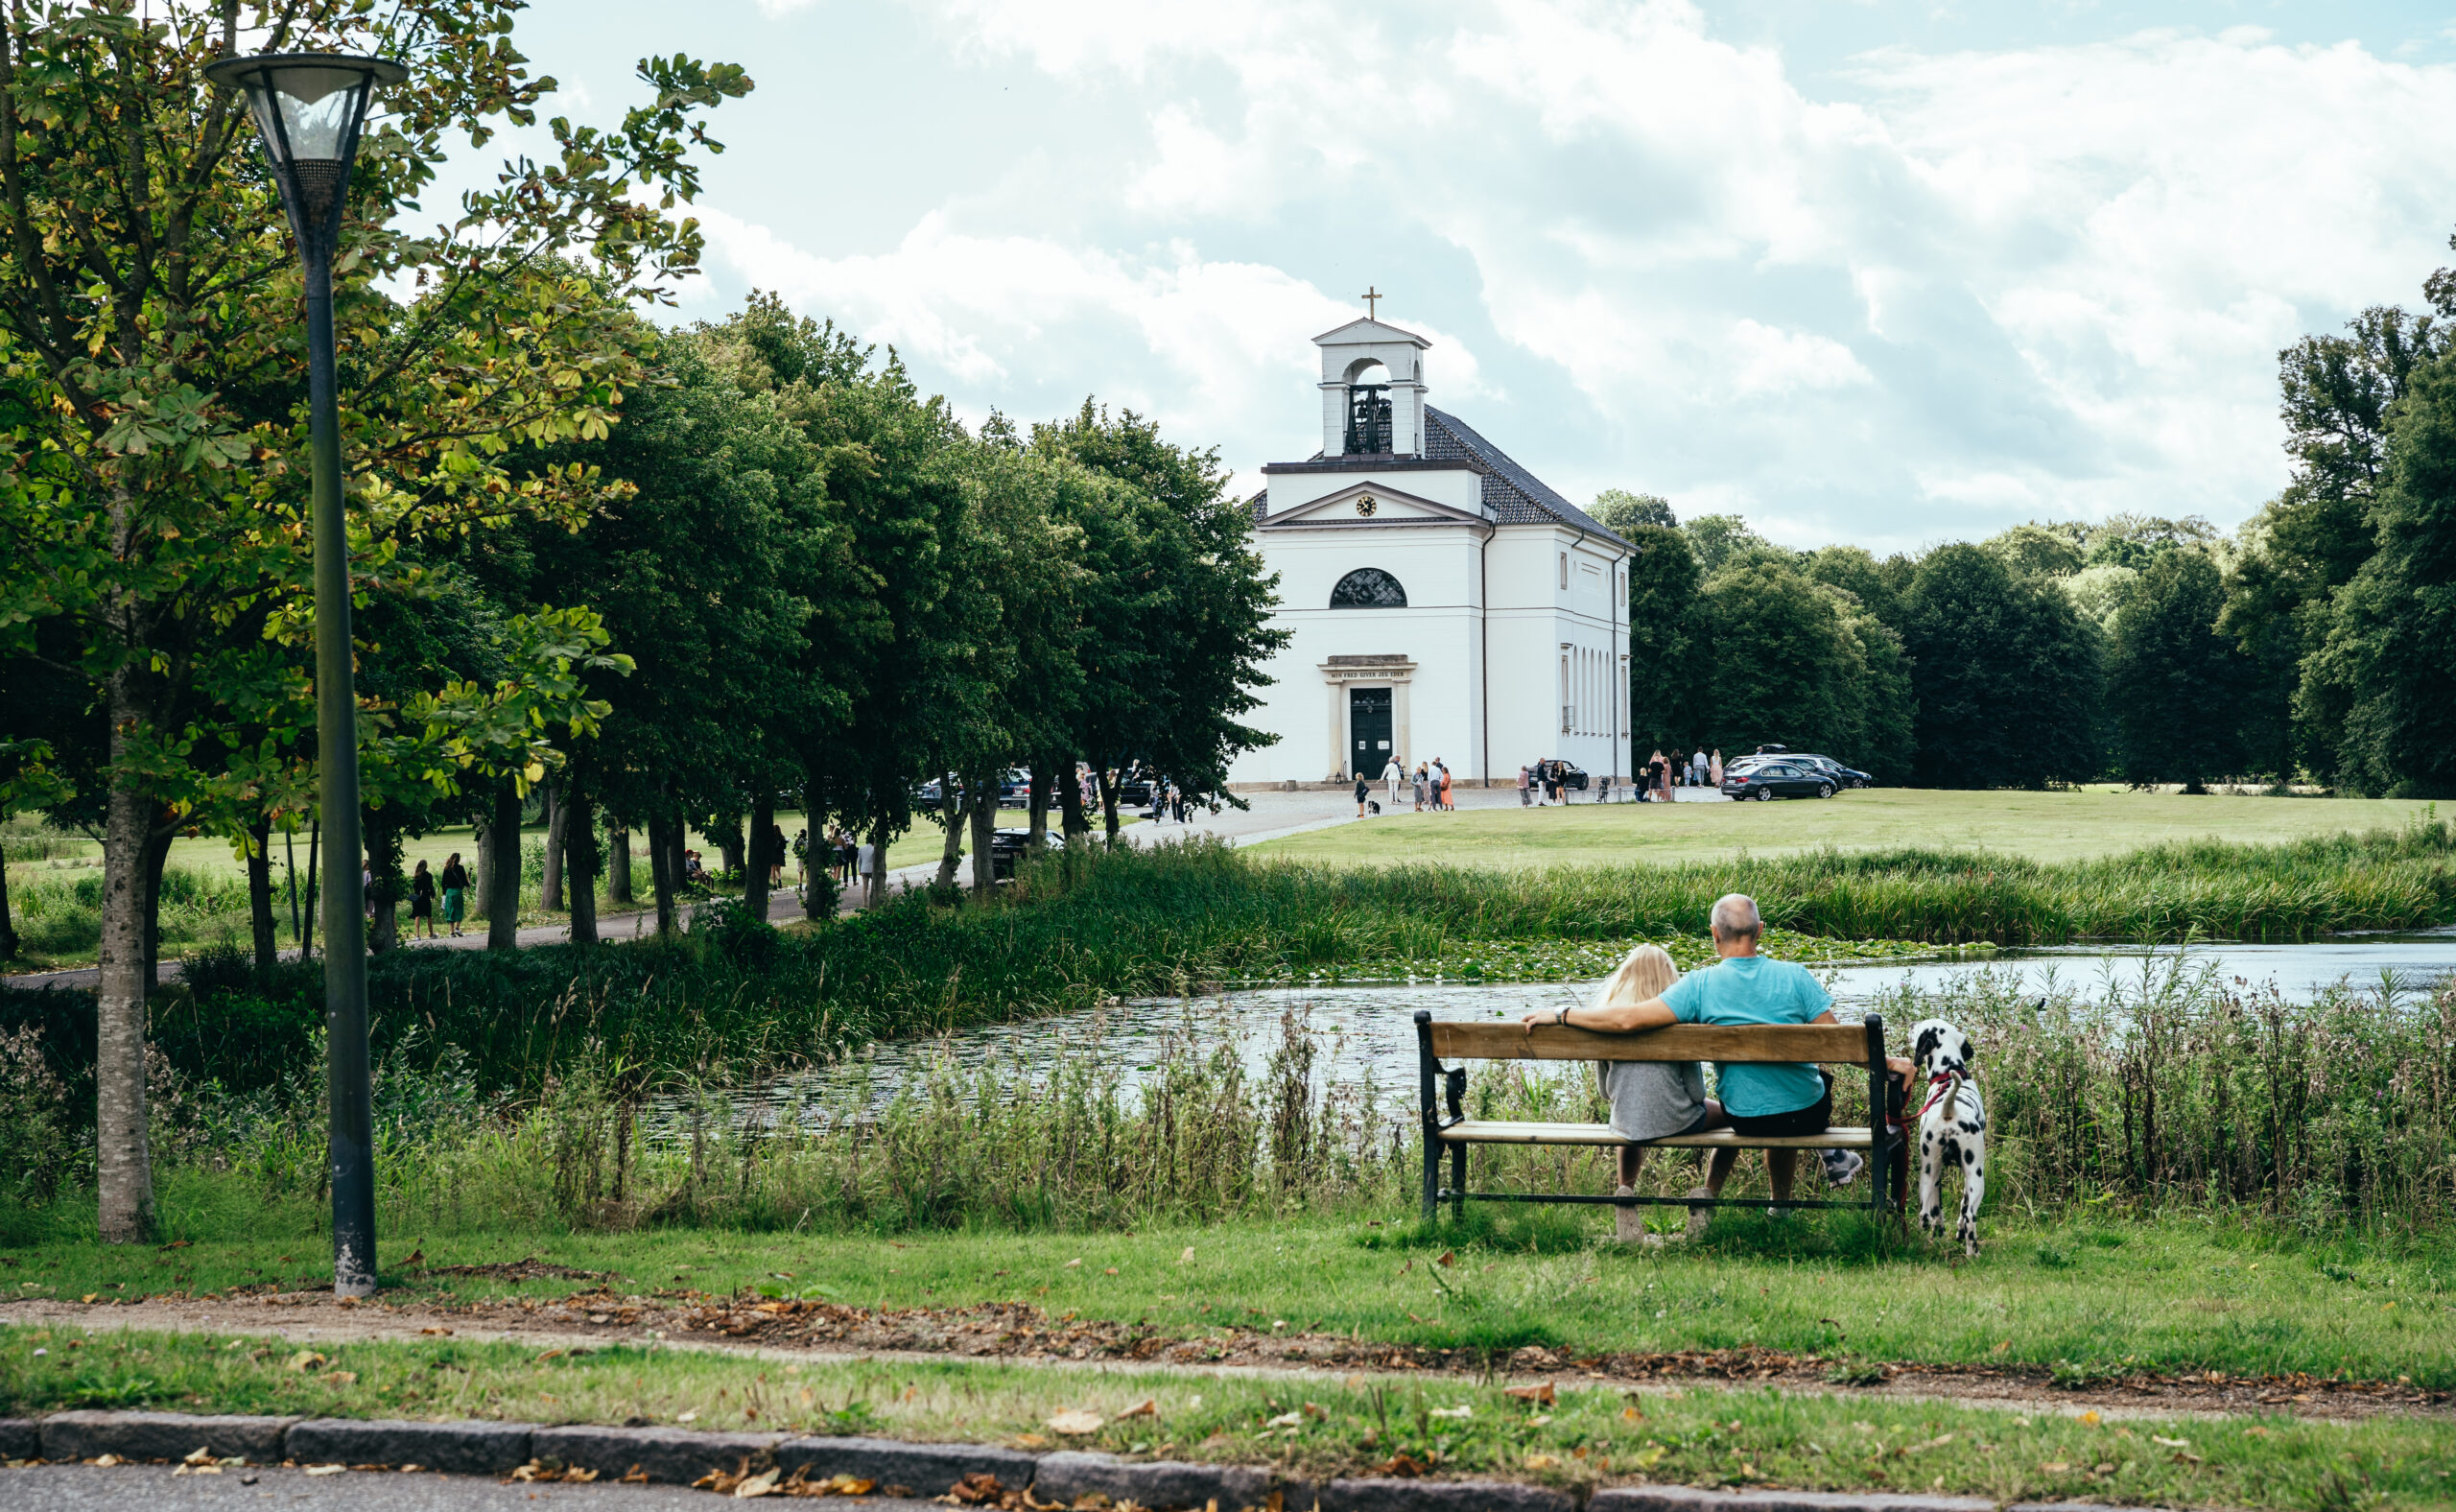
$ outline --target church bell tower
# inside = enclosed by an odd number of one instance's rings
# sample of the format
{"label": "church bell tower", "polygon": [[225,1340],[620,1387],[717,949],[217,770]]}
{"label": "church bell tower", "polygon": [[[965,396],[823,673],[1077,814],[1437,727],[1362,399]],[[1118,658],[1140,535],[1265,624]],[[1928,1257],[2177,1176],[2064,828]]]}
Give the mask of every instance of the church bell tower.
{"label": "church bell tower", "polygon": [[1425,391],[1422,356],[1431,343],[1422,337],[1367,317],[1313,338],[1322,354],[1323,448],[1324,457],[1371,456],[1422,457],[1425,451]]}

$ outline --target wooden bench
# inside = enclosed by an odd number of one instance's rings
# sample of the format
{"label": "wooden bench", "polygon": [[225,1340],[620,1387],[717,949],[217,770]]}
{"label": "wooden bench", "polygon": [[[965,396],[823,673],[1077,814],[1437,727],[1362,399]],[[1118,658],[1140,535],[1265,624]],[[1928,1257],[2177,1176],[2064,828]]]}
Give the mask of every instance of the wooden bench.
{"label": "wooden bench", "polygon": [[[1795,1199],[1782,1206],[1795,1208],[1850,1208],[1879,1212],[1905,1194],[1901,1164],[1907,1148],[1899,1127],[1886,1127],[1881,1139],[1868,1127],[1831,1127],[1819,1135],[1750,1138],[1729,1128],[1633,1143],[1608,1124],[1470,1120],[1462,1113],[1466,1071],[1444,1060],[1508,1060],[1826,1063],[1865,1069],[1874,1117],[1884,1119],[1887,1069],[1882,1020],[1871,1013],[1858,1025],[1786,1025],[1737,1027],[1677,1025],[1639,1033],[1607,1033],[1561,1026],[1527,1028],[1517,1022],[1435,1022],[1427,1010],[1413,1014],[1419,1045],[1422,1115],[1424,1121],[1423,1214],[1429,1223],[1445,1199],[1461,1216],[1467,1200],[1616,1205],[1764,1206],[1767,1200],[1468,1192],[1468,1150],[1475,1145],[1591,1146],[1712,1149],[1853,1149],[1865,1152],[1866,1199],[1847,1201]],[[1441,1161],[1446,1147],[1452,1165],[1450,1185],[1441,1184]]]}

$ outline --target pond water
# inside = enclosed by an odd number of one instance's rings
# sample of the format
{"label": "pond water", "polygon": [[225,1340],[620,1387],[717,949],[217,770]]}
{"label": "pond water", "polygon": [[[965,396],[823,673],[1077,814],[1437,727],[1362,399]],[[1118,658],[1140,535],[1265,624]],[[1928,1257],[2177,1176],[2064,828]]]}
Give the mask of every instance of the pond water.
{"label": "pond water", "polygon": [[[1291,1016],[1309,1028],[1317,1045],[1316,1085],[1372,1080],[1385,1092],[1409,1090],[1417,1071],[1412,1014],[1426,1008],[1441,1019],[1507,1018],[1589,1001],[1594,983],[1462,984],[1423,981],[1376,985],[1299,986],[1236,991],[1201,998],[1131,1000],[1088,1013],[976,1028],[940,1037],[871,1044],[846,1065],[797,1074],[767,1084],[736,1105],[753,1120],[785,1116],[854,1079],[877,1101],[927,1066],[946,1059],[967,1071],[998,1067],[1035,1082],[1061,1062],[1079,1067],[1086,1061],[1130,1084],[1188,1043],[1201,1051],[1233,1044],[1251,1074],[1262,1075]],[[1871,1004],[1905,987],[1934,993],[1988,972],[1997,992],[2134,997],[2173,974],[2210,975],[2224,987],[2306,1001],[2332,987],[2421,995],[2456,973],[2456,928],[2411,933],[2345,937],[2306,944],[2209,944],[2160,949],[2096,946],[2000,952],[1987,957],[1820,968],[1818,974],[1844,1006]]]}

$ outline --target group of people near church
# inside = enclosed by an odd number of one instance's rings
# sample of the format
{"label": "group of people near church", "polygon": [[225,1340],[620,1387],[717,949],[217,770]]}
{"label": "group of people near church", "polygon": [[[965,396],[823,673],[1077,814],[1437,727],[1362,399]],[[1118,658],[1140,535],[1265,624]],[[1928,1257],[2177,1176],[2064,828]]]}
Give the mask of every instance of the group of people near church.
{"label": "group of people near church", "polygon": [[[1395,812],[1402,790],[1411,791],[1414,812],[1442,812],[1455,810],[1452,774],[1441,758],[1418,764],[1412,775],[1406,772],[1394,755],[1386,763],[1380,779],[1384,790],[1388,808]],[[1372,800],[1373,782],[1358,772],[1354,786],[1358,818],[1382,812],[1382,805]]]}
{"label": "group of people near church", "polygon": [[1672,788],[1684,786],[1708,787],[1719,790],[1723,775],[1723,760],[1718,748],[1709,753],[1704,747],[1685,753],[1676,748],[1667,756],[1659,748],[1654,750],[1645,767],[1641,798],[1658,801],[1672,801]]}

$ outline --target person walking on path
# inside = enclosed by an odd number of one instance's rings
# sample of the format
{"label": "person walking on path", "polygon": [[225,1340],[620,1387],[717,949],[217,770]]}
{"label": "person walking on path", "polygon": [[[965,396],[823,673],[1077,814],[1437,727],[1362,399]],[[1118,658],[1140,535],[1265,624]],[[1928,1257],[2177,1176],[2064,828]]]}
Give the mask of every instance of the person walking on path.
{"label": "person walking on path", "polygon": [[1426,806],[1429,778],[1428,769],[1425,764],[1420,762],[1411,779],[1413,806],[1415,812],[1423,812]]}
{"label": "person walking on path", "polygon": [[1395,811],[1399,791],[1405,778],[1405,774],[1395,754],[1386,760],[1381,776],[1385,788],[1385,807],[1391,811]]}
{"label": "person walking on path", "polygon": [[1712,754],[1709,768],[1710,783],[1714,789],[1720,789],[1724,773],[1724,764],[1718,747]]}
{"label": "person walking on path", "polygon": [[1532,801],[1529,770],[1523,765],[1518,770],[1517,779],[1517,787],[1523,809],[1531,806]]}
{"label": "person walking on path", "polygon": [[466,892],[469,881],[459,853],[455,852],[448,856],[438,879],[442,891],[443,915],[451,937],[460,937],[462,933],[460,925],[464,916]]}
{"label": "person walking on path", "polygon": [[1452,792],[1453,777],[1447,766],[1436,759],[1436,767],[1439,776],[1439,799],[1438,808],[1446,811],[1454,809],[1454,798]]}
{"label": "person walking on path", "polygon": [[437,883],[425,860],[421,859],[416,863],[411,882],[410,904],[410,929],[413,937],[419,923],[423,922],[426,930],[425,938],[436,938],[434,915],[437,897]]}
{"label": "person walking on path", "polygon": [[1355,797],[1357,805],[1357,816],[1360,819],[1366,816],[1366,807],[1370,791],[1370,783],[1360,775],[1356,779]]}
{"label": "person walking on path", "polygon": [[1709,759],[1705,748],[1701,747],[1691,753],[1691,785],[1703,787],[1707,782],[1709,767]]}

